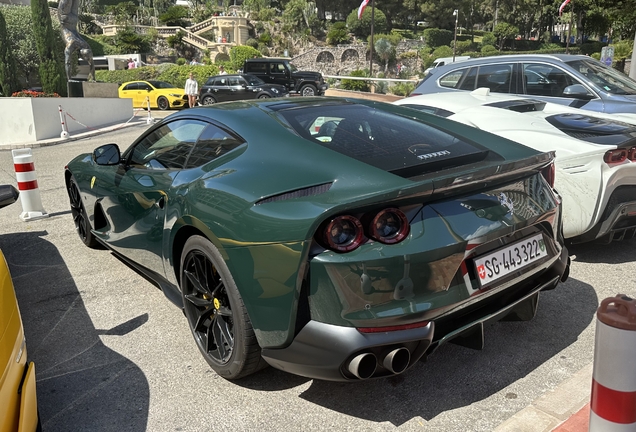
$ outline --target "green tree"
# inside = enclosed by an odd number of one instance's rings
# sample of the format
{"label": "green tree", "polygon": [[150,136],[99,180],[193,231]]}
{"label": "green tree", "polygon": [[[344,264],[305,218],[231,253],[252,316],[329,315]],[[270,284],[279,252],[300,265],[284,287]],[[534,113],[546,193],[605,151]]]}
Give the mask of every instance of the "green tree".
{"label": "green tree", "polygon": [[504,45],[505,41],[510,39],[514,39],[519,32],[519,28],[506,22],[502,22],[497,24],[493,30],[493,33],[497,38],[499,42],[499,50],[502,50]]}
{"label": "green tree", "polygon": [[380,58],[384,63],[384,71],[385,75],[388,71],[388,65],[391,59],[395,58],[396,49],[390,41],[384,38],[380,38],[374,43],[375,50]]}
{"label": "green tree", "polygon": [[167,9],[167,11],[159,16],[159,20],[164,23],[168,26],[177,26],[186,27],[188,23],[184,20],[188,15],[188,9],[182,6],[172,6]]}
{"label": "green tree", "polygon": [[57,39],[55,35],[49,10],[46,0],[31,0],[31,6],[33,30],[40,62],[39,67],[39,73],[43,91],[49,93],[57,93],[65,96],[67,93],[67,79],[65,71],[63,58],[60,56],[55,43]]}
{"label": "green tree", "polygon": [[[371,18],[372,12],[371,7],[367,7],[364,11],[360,19],[358,19],[358,10],[357,8],[351,11],[347,18],[346,23],[348,30],[358,36],[366,39],[370,34],[371,30]],[[388,29],[388,24],[386,16],[381,10],[375,7],[374,16],[374,33],[385,33]]]}
{"label": "green tree", "polygon": [[114,43],[120,54],[133,53],[144,53],[150,51],[150,44],[148,39],[138,34],[130,26],[122,29],[119,29],[114,39]]}
{"label": "green tree", "polygon": [[4,16],[0,10],[0,95],[5,97],[9,96],[14,92],[19,90],[19,84],[17,80],[17,76],[15,60],[10,48]]}
{"label": "green tree", "polygon": [[327,36],[327,43],[331,45],[345,44],[349,42],[350,38],[348,32],[346,28],[346,23],[342,22],[335,22],[329,29]]}
{"label": "green tree", "polygon": [[15,60],[18,74],[17,79],[22,86],[29,87],[33,85],[32,79],[37,69],[39,63],[37,50],[32,26],[31,11],[29,7],[21,6],[6,6],[0,5],[0,9],[5,17],[7,29],[7,37],[9,46]]}
{"label": "green tree", "polygon": [[248,46],[235,46],[230,49],[230,59],[231,67],[235,70],[242,69],[245,61],[247,59],[255,57],[262,57],[261,53],[256,49],[252,47]]}

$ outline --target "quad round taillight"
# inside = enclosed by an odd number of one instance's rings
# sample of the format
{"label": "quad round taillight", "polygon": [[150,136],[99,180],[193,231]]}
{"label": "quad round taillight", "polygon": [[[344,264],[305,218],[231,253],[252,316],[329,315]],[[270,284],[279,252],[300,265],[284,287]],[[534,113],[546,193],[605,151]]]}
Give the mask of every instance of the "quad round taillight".
{"label": "quad round taillight", "polygon": [[628,150],[628,154],[627,157],[630,161],[635,162],[636,162],[636,147],[632,147]]}
{"label": "quad round taillight", "polygon": [[368,229],[370,237],[384,244],[394,244],[403,240],[409,233],[410,228],[408,220],[405,214],[400,210],[396,208],[386,208],[377,213],[372,219]]}
{"label": "quad round taillight", "polygon": [[606,152],[604,156],[604,161],[608,164],[616,164],[624,162],[627,158],[629,152],[625,149],[614,149]]}
{"label": "quad round taillight", "polygon": [[338,252],[348,252],[357,248],[362,242],[364,238],[362,225],[358,219],[349,215],[343,215],[335,218],[328,223],[324,231],[324,239],[329,248]]}

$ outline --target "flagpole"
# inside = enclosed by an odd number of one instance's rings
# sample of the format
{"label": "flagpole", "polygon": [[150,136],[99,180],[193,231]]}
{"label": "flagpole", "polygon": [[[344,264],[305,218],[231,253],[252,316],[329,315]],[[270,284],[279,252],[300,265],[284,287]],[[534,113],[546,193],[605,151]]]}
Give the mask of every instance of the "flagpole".
{"label": "flagpole", "polygon": [[371,0],[371,23],[370,44],[370,77],[374,76],[373,75],[373,65],[374,33],[374,0]]}

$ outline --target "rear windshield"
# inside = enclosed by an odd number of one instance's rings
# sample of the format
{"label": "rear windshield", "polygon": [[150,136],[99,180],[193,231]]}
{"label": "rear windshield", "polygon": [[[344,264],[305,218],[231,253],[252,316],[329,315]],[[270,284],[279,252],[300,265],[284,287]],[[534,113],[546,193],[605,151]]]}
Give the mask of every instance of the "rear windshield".
{"label": "rear windshield", "polygon": [[408,177],[451,166],[457,166],[483,160],[489,151],[478,144],[465,140],[422,121],[363,105],[351,104],[310,106],[300,108],[278,111],[301,136],[335,151],[384,170]]}

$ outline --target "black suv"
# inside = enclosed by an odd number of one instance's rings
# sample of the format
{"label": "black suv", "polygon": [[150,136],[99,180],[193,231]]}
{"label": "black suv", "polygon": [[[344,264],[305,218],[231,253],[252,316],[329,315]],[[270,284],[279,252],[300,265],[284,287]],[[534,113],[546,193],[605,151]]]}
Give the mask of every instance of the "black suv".
{"label": "black suv", "polygon": [[287,59],[265,58],[253,58],[245,61],[243,68],[243,73],[255,75],[268,83],[284,85],[288,89],[290,93],[298,93],[303,96],[323,95],[328,87],[321,74],[317,72],[312,72],[298,71]]}
{"label": "black suv", "polygon": [[201,87],[199,94],[199,100],[202,105],[210,105],[219,102],[253,99],[284,97],[289,96],[289,93],[284,86],[273,84],[267,84],[257,77],[250,75],[230,75],[226,74],[211,77],[206,81],[205,85]]}

